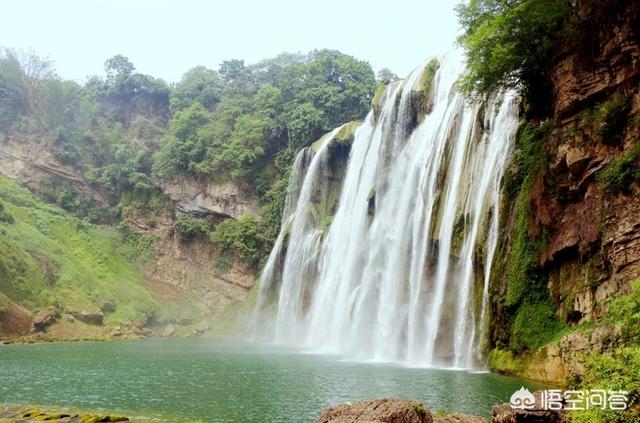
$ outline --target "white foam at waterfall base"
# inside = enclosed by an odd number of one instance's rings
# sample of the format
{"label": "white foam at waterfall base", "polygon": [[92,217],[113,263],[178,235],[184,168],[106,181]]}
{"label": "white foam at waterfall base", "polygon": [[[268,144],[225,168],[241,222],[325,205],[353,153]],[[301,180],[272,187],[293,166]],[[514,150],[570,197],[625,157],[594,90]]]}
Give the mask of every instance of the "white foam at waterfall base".
{"label": "white foam at waterfall base", "polygon": [[[482,347],[487,331],[490,269],[497,242],[500,205],[500,183],[510,155],[517,126],[517,108],[514,92],[498,93],[484,104],[470,103],[454,87],[464,67],[460,53],[455,51],[442,58],[433,81],[433,107],[417,127],[415,120],[416,106],[412,100],[418,89],[424,66],[418,67],[404,82],[391,84],[386,88],[379,115],[371,111],[356,132],[341,190],[337,210],[327,233],[323,233],[318,217],[309,211],[311,192],[326,183],[319,172],[326,160],[326,147],[338,130],[328,135],[308,166],[302,183],[294,180],[289,183],[301,185],[294,210],[283,222],[283,228],[263,272],[260,294],[251,329],[253,333],[265,333],[268,340],[364,360],[399,362],[414,366],[476,367],[481,363]],[[274,296],[275,313],[269,313],[265,306],[269,295]],[[285,230],[289,235],[288,246],[283,243]],[[283,267],[275,272],[279,262]]]}

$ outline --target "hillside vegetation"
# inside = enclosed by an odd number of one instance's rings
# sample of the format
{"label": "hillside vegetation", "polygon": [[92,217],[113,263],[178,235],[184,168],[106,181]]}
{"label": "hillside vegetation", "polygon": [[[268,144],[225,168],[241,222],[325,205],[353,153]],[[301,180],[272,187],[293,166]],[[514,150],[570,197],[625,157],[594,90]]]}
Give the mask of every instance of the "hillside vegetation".
{"label": "hillside vegetation", "polygon": [[4,298],[33,310],[54,306],[61,310],[72,310],[96,312],[106,309],[105,323],[113,325],[127,320],[146,323],[158,305],[153,299],[136,265],[127,257],[128,251],[114,228],[99,227],[72,216],[57,207],[47,204],[6,178],[0,176],[0,197],[2,212],[0,223],[0,293]]}

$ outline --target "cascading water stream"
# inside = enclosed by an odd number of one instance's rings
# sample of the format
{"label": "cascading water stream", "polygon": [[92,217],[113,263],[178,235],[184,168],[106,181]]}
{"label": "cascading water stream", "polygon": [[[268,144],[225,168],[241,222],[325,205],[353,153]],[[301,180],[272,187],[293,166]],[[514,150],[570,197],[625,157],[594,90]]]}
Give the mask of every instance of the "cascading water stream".
{"label": "cascading water stream", "polygon": [[312,156],[312,152],[310,148],[305,148],[298,153],[295,159],[289,178],[281,220],[281,229],[275,241],[272,249],[265,265],[262,271],[260,281],[260,291],[258,297],[257,303],[249,323],[248,332],[253,340],[257,340],[260,332],[259,324],[261,320],[263,308],[268,298],[269,293],[274,283],[281,278],[281,274],[279,264],[283,258],[285,238],[287,234],[286,228],[288,228],[292,222],[295,210],[305,176],[306,171]]}
{"label": "cascading water stream", "polygon": [[[282,230],[262,274],[260,295],[251,326],[252,333],[267,332],[270,340],[368,359],[406,362],[418,365],[475,366],[487,323],[490,270],[497,243],[501,181],[517,129],[517,110],[514,92],[499,93],[483,104],[469,104],[454,86],[465,64],[457,51],[444,56],[430,86],[424,84],[422,65],[403,82],[390,83],[380,101],[355,132],[335,211],[318,208],[318,198],[330,197],[325,169],[331,154],[329,147],[341,127],[322,138],[312,159],[310,148],[304,149],[307,159],[297,158],[288,193],[289,204],[283,216]],[[269,328],[268,298],[276,302],[275,328]],[[332,213],[331,225],[324,227],[322,213]]]}

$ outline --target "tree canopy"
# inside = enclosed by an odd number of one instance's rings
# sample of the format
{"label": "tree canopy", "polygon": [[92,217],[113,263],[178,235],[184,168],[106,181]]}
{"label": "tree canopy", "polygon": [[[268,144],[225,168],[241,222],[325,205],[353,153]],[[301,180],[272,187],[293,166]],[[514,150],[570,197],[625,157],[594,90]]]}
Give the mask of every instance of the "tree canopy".
{"label": "tree canopy", "polygon": [[154,171],[157,176],[168,178],[184,175],[211,178],[229,178],[240,184],[255,185],[256,178],[265,178],[272,169],[272,161],[277,153],[290,146],[295,149],[309,145],[323,133],[347,121],[362,118],[368,110],[375,84],[375,77],[368,64],[336,51],[320,50],[304,55],[283,55],[248,66],[241,60],[224,61],[217,72],[200,66],[188,71],[174,89],[170,99],[173,117],[169,123],[169,131],[154,159]]}
{"label": "tree canopy", "polygon": [[548,93],[549,79],[547,64],[552,53],[551,48],[560,36],[563,29],[563,24],[571,11],[571,3],[564,0],[470,0],[457,6],[456,11],[464,32],[459,41],[467,53],[467,69],[461,85],[466,92],[479,95],[488,94],[501,87],[515,87],[522,82],[527,96],[532,97],[541,93]]}

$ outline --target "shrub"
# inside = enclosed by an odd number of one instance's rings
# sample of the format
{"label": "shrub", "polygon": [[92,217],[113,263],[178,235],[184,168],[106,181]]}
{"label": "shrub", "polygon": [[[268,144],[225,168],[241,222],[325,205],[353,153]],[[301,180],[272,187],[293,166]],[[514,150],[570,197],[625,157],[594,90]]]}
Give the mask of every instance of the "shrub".
{"label": "shrub", "polygon": [[213,260],[213,264],[215,268],[216,269],[222,272],[226,272],[230,270],[232,266],[231,260],[228,257],[224,256],[216,256]]}
{"label": "shrub", "polygon": [[597,179],[602,190],[609,193],[615,193],[627,191],[631,182],[636,181],[640,181],[640,168],[638,165],[638,160],[640,157],[640,144],[621,157],[611,162],[598,174]]}
{"label": "shrub", "polygon": [[640,412],[637,407],[640,396],[640,347],[625,347],[617,350],[612,353],[590,355],[586,358],[584,375],[579,388],[592,390],[596,389],[615,390],[628,390],[628,405],[632,408],[625,412],[595,409],[573,413],[571,422],[580,423],[630,423],[640,421]]}
{"label": "shrub", "polygon": [[604,142],[613,143],[620,141],[622,137],[625,125],[626,125],[629,107],[629,101],[628,97],[617,95],[598,106],[594,112],[594,119],[597,133],[601,136]]}
{"label": "shrub", "polygon": [[223,250],[224,253],[235,253],[252,266],[257,267],[265,245],[265,240],[260,228],[259,222],[253,214],[246,214],[236,219],[229,219],[219,224],[211,235],[211,239],[217,247]]}
{"label": "shrub", "polygon": [[0,200],[0,222],[9,223],[14,223],[14,219],[13,216],[6,211],[3,203]]}
{"label": "shrub", "polygon": [[270,244],[274,242],[277,237],[280,228],[287,190],[288,181],[290,172],[286,170],[284,177],[275,183],[265,195],[265,204],[261,211],[263,232],[267,242]]}
{"label": "shrub", "polygon": [[135,231],[126,223],[122,222],[118,229],[121,239],[122,247],[121,249],[125,256],[131,260],[139,260],[143,262],[151,260],[154,254],[154,245],[157,237],[153,235],[147,235],[141,234]]}
{"label": "shrub", "polygon": [[187,214],[181,214],[177,216],[174,224],[174,228],[177,232],[181,240],[187,242],[199,238],[205,238],[211,232],[212,226],[211,222],[205,219],[200,219]]}
{"label": "shrub", "polygon": [[538,264],[541,248],[541,240],[533,239],[529,233],[530,212],[529,203],[529,195],[536,172],[545,166],[547,159],[544,152],[543,145],[548,133],[548,126],[537,128],[530,124],[525,124],[519,134],[518,139],[518,162],[514,164],[517,169],[510,185],[519,185],[519,196],[516,203],[516,213],[510,253],[506,266],[507,283],[506,304],[512,306],[519,304],[528,292],[533,294],[537,288],[544,285],[538,270]]}
{"label": "shrub", "polygon": [[609,301],[607,305],[607,313],[605,317],[605,321],[610,324],[620,324],[622,335],[626,343],[640,344],[640,279],[630,284],[632,288],[629,294],[616,297]]}

